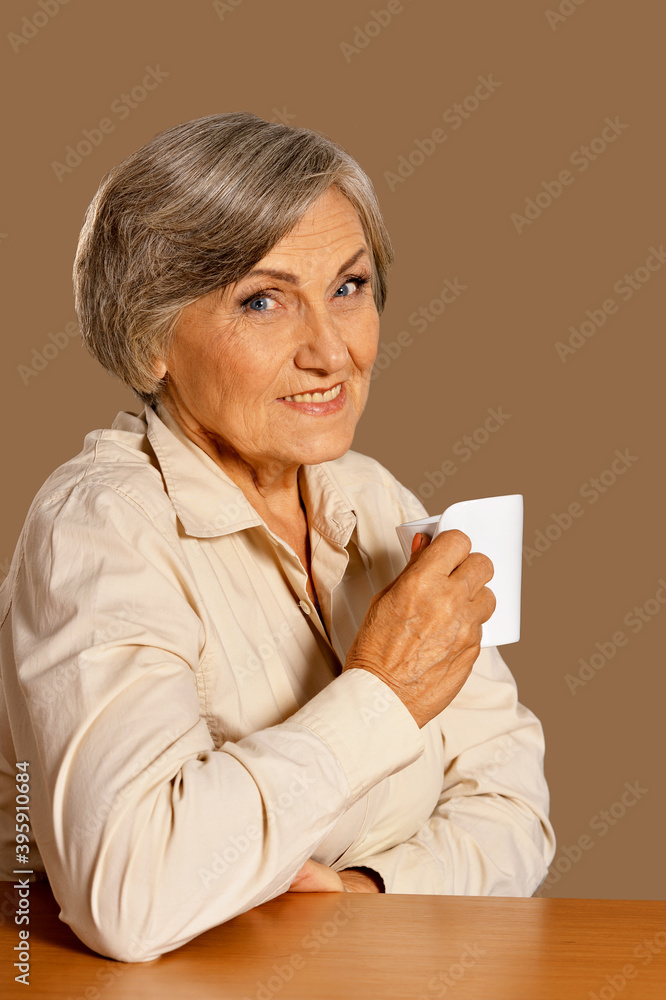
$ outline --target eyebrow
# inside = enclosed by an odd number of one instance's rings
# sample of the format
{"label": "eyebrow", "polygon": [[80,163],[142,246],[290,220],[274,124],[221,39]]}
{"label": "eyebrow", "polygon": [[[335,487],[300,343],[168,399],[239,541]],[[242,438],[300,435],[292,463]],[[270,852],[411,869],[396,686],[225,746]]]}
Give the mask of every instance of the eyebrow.
{"label": "eyebrow", "polygon": [[[290,272],[276,269],[255,268],[243,276],[242,281],[255,275],[270,276],[296,285],[300,284],[300,280],[297,276]],[[346,271],[364,254],[369,255],[367,248],[363,245],[347,260],[341,265],[337,273],[336,277]]]}

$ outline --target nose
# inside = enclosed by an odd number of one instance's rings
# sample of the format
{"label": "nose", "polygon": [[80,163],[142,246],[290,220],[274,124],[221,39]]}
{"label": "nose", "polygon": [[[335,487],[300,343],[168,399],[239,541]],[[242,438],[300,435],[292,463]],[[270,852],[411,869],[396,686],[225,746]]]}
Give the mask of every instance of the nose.
{"label": "nose", "polygon": [[294,362],[299,368],[313,370],[328,374],[337,372],[344,368],[349,358],[349,354],[346,343],[341,334],[335,319],[327,310],[310,310],[296,334],[298,344],[294,356]]}

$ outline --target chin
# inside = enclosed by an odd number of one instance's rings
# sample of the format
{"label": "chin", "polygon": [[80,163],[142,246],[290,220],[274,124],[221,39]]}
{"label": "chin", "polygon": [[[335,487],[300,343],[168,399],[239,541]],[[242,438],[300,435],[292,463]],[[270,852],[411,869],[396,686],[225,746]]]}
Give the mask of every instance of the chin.
{"label": "chin", "polygon": [[355,428],[347,435],[338,434],[331,442],[321,438],[312,442],[308,447],[304,441],[298,460],[301,464],[314,465],[334,460],[341,457],[348,451],[352,444]]}

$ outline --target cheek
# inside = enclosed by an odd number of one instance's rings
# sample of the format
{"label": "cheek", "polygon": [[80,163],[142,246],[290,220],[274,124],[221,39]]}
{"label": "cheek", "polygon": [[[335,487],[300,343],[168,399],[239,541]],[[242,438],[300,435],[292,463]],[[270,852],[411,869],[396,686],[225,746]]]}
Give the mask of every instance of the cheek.
{"label": "cheek", "polygon": [[374,309],[372,315],[363,321],[355,339],[354,359],[359,367],[364,371],[371,368],[377,355],[379,339],[379,317]]}

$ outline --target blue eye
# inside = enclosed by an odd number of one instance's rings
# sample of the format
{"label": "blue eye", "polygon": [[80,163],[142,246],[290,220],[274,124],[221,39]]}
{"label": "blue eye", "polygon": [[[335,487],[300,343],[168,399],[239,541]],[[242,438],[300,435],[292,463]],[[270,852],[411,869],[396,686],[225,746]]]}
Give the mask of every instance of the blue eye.
{"label": "blue eye", "polygon": [[[261,291],[246,298],[240,302],[240,308],[244,311],[251,311],[259,313],[273,311],[271,303],[278,309],[278,304],[268,291],[264,292]],[[354,275],[348,277],[344,283],[335,292],[334,297],[348,297],[352,294],[360,291],[363,286],[369,283],[370,278],[362,275]],[[348,290],[350,285],[356,286],[352,291]]]}
{"label": "blue eye", "polygon": [[357,285],[356,291],[363,286],[367,284],[369,279],[365,278],[360,275],[357,275],[346,279],[345,284],[340,286],[335,294],[334,298],[344,299],[348,298],[350,293],[346,292],[342,295],[338,295],[338,292],[340,292],[349,285]]}
{"label": "blue eye", "polygon": [[248,306],[253,311],[267,311],[266,309],[255,307],[255,303],[265,303],[269,301],[267,296],[259,296],[249,301]]}

